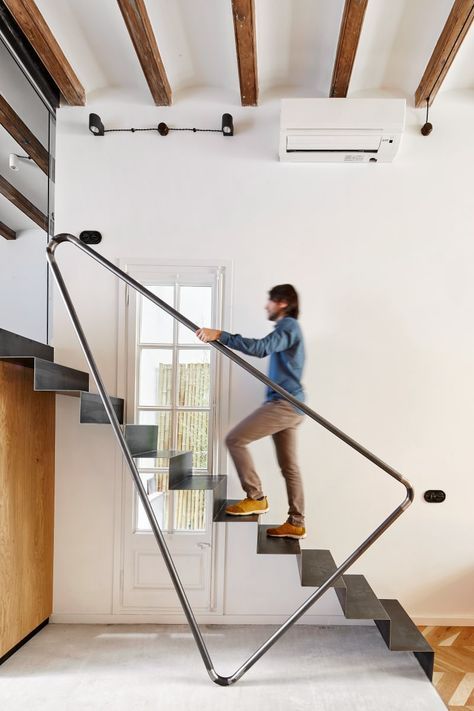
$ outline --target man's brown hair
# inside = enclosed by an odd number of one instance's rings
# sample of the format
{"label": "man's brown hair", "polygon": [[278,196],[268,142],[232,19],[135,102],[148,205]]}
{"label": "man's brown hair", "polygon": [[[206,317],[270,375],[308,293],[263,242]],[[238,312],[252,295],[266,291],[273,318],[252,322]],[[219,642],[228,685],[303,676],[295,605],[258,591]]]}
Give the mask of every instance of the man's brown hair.
{"label": "man's brown hair", "polygon": [[298,295],[294,287],[290,284],[282,284],[273,287],[269,292],[269,298],[273,301],[285,301],[289,304],[285,310],[285,315],[297,319],[299,314],[299,306]]}

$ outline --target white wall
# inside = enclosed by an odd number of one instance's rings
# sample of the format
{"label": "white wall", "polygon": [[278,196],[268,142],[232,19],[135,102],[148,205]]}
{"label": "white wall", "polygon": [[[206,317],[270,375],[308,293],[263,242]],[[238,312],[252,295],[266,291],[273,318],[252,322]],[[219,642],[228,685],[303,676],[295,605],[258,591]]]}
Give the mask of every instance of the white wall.
{"label": "white wall", "polygon": [[[473,261],[474,257],[472,198],[474,135],[461,129],[474,121],[473,93],[441,95],[433,108],[434,131],[428,139],[419,134],[423,113],[410,110],[401,152],[394,164],[361,166],[280,164],[277,159],[279,102],[268,102],[256,109],[244,109],[206,92],[184,97],[171,109],[133,104],[119,94],[91,102],[84,109],[64,107],[58,111],[56,218],[57,232],[99,228],[105,237],[99,249],[108,259],[161,257],[234,260],[232,330],[256,337],[270,330],[263,311],[267,288],[284,281],[296,284],[302,298],[302,325],[308,346],[305,376],[308,404],[406,475],[416,488],[415,503],[352,569],[364,573],[380,597],[397,597],[417,620],[466,621],[474,619],[472,549],[468,525],[472,519],[472,423],[474,419]],[[115,443],[107,429],[79,427],[76,404],[65,397],[58,400],[55,591],[56,620],[82,614],[84,620],[111,614],[114,549]],[[300,433],[301,462],[306,486],[308,535],[304,547],[330,547],[339,563],[404,497],[404,488],[308,420]],[[65,245],[57,253],[111,391],[116,381],[117,286],[113,279]],[[246,535],[229,526],[226,607],[228,614],[286,614],[301,597],[296,578],[286,580],[283,604],[274,597],[275,586],[281,589],[280,561],[265,561],[260,569],[273,573],[273,580],[263,578],[259,598],[242,584],[249,555],[253,572],[257,562]],[[110,134],[97,139],[88,132],[88,112],[98,112],[107,127],[147,126],[166,120],[171,125],[219,126],[221,113],[232,111],[237,135],[229,139],[216,134]],[[272,507],[268,522],[282,522],[286,511],[284,488],[268,440],[253,447]],[[232,375],[231,425],[261,401],[263,388],[235,368]],[[56,302],[54,343],[59,359],[77,367],[85,365],[61,303]],[[423,491],[440,487],[448,493],[445,504],[425,504]],[[328,618],[341,613],[330,596],[314,612]],[[239,495],[236,474],[232,471],[231,495]]]}

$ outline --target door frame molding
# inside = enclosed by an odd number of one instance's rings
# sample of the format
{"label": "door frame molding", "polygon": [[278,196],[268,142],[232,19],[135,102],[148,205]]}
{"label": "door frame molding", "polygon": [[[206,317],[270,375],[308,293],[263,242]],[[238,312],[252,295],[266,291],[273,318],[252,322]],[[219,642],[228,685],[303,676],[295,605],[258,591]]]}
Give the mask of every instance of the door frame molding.
{"label": "door frame molding", "polygon": [[[128,607],[123,604],[123,596],[125,529],[123,524],[125,519],[126,490],[128,474],[120,452],[116,449],[114,468],[114,537],[112,603],[112,616],[129,619],[138,619],[153,622],[157,619],[174,623],[179,616],[180,607],[177,601],[176,609],[167,607]],[[220,290],[220,322],[224,328],[231,328],[231,323],[233,284],[233,260],[222,259],[144,258],[133,257],[116,259],[117,266],[126,271],[131,267],[206,267],[221,269]],[[205,609],[195,608],[198,615],[221,618],[224,614],[224,596],[226,555],[226,525],[212,524],[211,580],[210,585],[210,607]],[[117,296],[117,345],[116,395],[127,399],[128,388],[129,339],[127,317],[127,290],[124,282],[119,281]],[[216,453],[216,465],[222,474],[227,474],[227,454],[223,442],[222,433],[228,428],[230,409],[230,363],[228,359],[220,358],[216,369],[217,389],[219,400],[219,421],[214,422],[214,435],[219,441]],[[127,417],[125,406],[125,422]]]}

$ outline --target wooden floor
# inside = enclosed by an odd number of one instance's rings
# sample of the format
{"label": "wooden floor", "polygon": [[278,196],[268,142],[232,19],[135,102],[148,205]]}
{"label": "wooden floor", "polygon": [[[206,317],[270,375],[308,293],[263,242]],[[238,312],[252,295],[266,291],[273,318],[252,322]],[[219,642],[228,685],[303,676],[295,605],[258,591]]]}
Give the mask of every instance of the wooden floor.
{"label": "wooden floor", "polygon": [[435,652],[435,661],[433,682],[438,692],[450,711],[474,711],[474,627],[444,627],[420,626],[419,628]]}

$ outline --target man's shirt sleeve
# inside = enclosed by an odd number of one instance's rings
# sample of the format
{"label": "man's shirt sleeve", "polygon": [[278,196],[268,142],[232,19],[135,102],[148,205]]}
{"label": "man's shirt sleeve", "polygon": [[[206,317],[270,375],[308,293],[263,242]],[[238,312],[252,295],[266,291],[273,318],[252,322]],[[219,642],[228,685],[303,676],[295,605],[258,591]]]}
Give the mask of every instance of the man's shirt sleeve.
{"label": "man's shirt sleeve", "polygon": [[231,334],[225,331],[222,331],[219,341],[224,345],[249,355],[262,358],[275,352],[285,351],[294,345],[298,339],[297,330],[287,323],[279,325],[269,334],[263,338],[259,339],[248,338],[244,337],[239,334]]}

